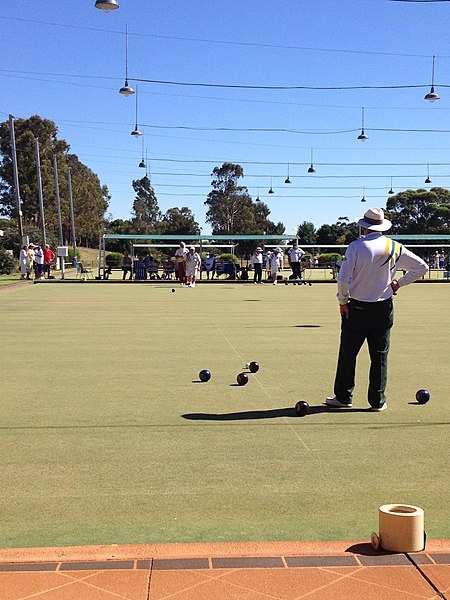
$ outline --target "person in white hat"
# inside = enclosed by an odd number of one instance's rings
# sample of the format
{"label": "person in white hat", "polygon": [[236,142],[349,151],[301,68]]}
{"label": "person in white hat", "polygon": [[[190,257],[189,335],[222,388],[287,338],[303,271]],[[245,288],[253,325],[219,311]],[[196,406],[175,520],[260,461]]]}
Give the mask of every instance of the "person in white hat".
{"label": "person in white hat", "polygon": [[292,278],[295,280],[302,280],[301,266],[301,262],[302,258],[305,253],[303,249],[299,247],[297,243],[293,243],[292,248],[287,252],[289,260],[289,264],[292,270]]}
{"label": "person in white hat", "polygon": [[268,261],[270,274],[273,285],[277,285],[277,281],[278,273],[282,270],[283,266],[283,256],[280,248],[276,247],[268,256]]}
{"label": "person in white hat", "polygon": [[254,284],[262,284],[262,278],[263,258],[262,249],[261,247],[257,247],[251,257],[250,260],[254,270]]}
{"label": "person in white hat", "polygon": [[[334,388],[334,397],[327,397],[326,404],[334,408],[351,408],[355,380],[356,360],[363,343],[367,341],[371,363],[369,376],[368,401],[372,411],[380,412],[387,408],[385,392],[387,383],[387,367],[390,337],[394,314],[392,297],[400,288],[413,282],[424,276],[428,269],[427,264],[419,257],[395,241],[382,235],[392,226],[381,208],[371,208],[361,217],[357,218],[356,222],[362,229],[363,237],[351,243],[346,250],[338,276],[338,290],[337,294],[341,319],[341,333],[338,360]],[[397,270],[405,272],[398,280],[394,278]]]}
{"label": "person in white hat", "polygon": [[195,287],[196,277],[201,265],[201,260],[200,256],[196,251],[195,246],[190,246],[188,254],[186,256],[186,287]]}

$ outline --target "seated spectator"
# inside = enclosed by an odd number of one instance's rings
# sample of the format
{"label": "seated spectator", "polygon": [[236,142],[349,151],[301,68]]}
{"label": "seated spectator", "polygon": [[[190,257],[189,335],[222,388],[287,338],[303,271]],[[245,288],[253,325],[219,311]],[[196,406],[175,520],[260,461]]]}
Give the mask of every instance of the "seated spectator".
{"label": "seated spectator", "polygon": [[138,280],[146,280],[147,278],[147,270],[144,261],[142,257],[139,257],[137,262],[135,266],[135,279]]}
{"label": "seated spectator", "polygon": [[124,254],[122,261],[122,269],[123,273],[122,280],[125,280],[126,278],[127,273],[129,273],[129,280],[133,279],[132,278],[132,259],[129,255],[129,253],[125,251]]}
{"label": "seated spectator", "polygon": [[175,264],[176,264],[170,257],[164,264],[163,266],[164,270],[164,275],[163,273],[164,278],[168,279],[172,279],[174,275],[175,271]]}
{"label": "seated spectator", "polygon": [[210,278],[210,273],[211,275],[211,279],[214,279],[216,261],[214,255],[208,252],[207,252],[205,260],[205,268],[208,281]]}

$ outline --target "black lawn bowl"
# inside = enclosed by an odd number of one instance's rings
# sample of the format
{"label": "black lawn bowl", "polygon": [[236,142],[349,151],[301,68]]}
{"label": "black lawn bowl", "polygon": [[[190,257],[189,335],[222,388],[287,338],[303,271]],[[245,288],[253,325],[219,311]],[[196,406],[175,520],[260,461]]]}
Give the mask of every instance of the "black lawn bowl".
{"label": "black lawn bowl", "polygon": [[306,415],[308,412],[310,407],[309,406],[308,402],[304,401],[300,401],[296,403],[295,407],[295,411],[297,415],[302,417]]}
{"label": "black lawn bowl", "polygon": [[245,373],[239,373],[237,376],[237,382],[239,386],[243,386],[247,384],[248,382],[248,375]]}

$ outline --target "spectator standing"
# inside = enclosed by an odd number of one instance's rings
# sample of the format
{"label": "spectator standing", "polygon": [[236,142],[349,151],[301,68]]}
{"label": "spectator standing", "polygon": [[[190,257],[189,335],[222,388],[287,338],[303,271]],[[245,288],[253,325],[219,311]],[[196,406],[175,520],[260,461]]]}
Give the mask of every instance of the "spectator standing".
{"label": "spectator standing", "polygon": [[44,254],[41,246],[37,244],[35,251],[35,267],[36,269],[35,274],[36,278],[41,280],[44,279]]}
{"label": "spectator standing", "polygon": [[210,278],[210,272],[211,274],[211,279],[214,279],[215,269],[215,257],[212,253],[207,252],[205,260],[205,268],[208,281]]}
{"label": "spectator standing", "polygon": [[24,245],[20,251],[19,258],[20,263],[21,279],[25,279],[27,278],[28,268],[30,260],[28,254],[28,246]]}
{"label": "spectator standing", "polygon": [[35,267],[35,248],[34,244],[30,243],[28,247],[28,258],[27,275],[27,279],[31,279],[31,274],[36,272]]}
{"label": "spectator standing", "polygon": [[445,255],[443,251],[439,253],[439,269],[444,269],[445,261]]}
{"label": "spectator standing", "polygon": [[[341,319],[341,334],[338,361],[334,387],[335,396],[326,398],[326,404],[335,408],[351,408],[355,379],[356,360],[363,343],[367,340],[371,364],[369,376],[368,399],[372,411],[380,412],[387,408],[385,392],[387,383],[388,354],[390,345],[390,332],[393,325],[394,314],[392,297],[399,289],[417,280],[427,272],[428,267],[424,261],[399,243],[384,236],[383,232],[389,230],[392,224],[385,218],[382,208],[371,208],[357,222],[363,231],[363,237],[351,243],[348,247],[342,262],[338,277],[338,290],[337,294]],[[405,271],[398,280],[394,278],[396,271]]]}
{"label": "spectator standing", "polygon": [[438,269],[439,267],[439,263],[440,255],[439,251],[437,251],[435,252],[434,261],[434,268]]}
{"label": "spectator standing", "polygon": [[190,246],[189,251],[186,257],[186,287],[195,287],[196,276],[201,266],[201,260],[200,256],[196,251],[195,246]]}
{"label": "spectator standing", "polygon": [[254,284],[262,284],[263,255],[261,247],[257,247],[251,257],[250,260],[254,270]]}
{"label": "spectator standing", "polygon": [[129,273],[129,280],[133,279],[132,278],[132,259],[128,252],[126,251],[125,251],[123,256],[122,263],[122,269],[123,273],[122,280],[125,280],[126,278],[127,273]]}
{"label": "spectator standing", "polygon": [[50,278],[51,274],[51,266],[53,263],[56,257],[56,255],[53,250],[52,250],[48,244],[46,244],[43,252],[44,260],[44,277],[46,272],[48,278]]}
{"label": "spectator standing", "polygon": [[292,275],[293,279],[302,279],[301,270],[301,260],[305,253],[297,244],[293,244],[292,248],[288,250],[288,257],[290,266],[292,270]]}
{"label": "spectator standing", "polygon": [[186,259],[188,252],[186,249],[186,246],[184,242],[180,242],[179,247],[176,251],[175,254],[177,265],[178,280],[182,286],[186,280]]}
{"label": "spectator standing", "polygon": [[268,259],[268,264],[273,285],[277,285],[277,279],[278,273],[282,270],[283,266],[283,256],[281,250],[277,247],[269,254]]}

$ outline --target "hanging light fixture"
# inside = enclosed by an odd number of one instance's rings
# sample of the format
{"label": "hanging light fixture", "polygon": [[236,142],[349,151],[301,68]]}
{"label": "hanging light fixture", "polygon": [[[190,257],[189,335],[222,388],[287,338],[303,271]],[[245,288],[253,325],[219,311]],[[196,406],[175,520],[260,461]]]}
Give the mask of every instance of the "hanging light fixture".
{"label": "hanging light fixture", "polygon": [[102,10],[106,13],[119,8],[119,4],[118,4],[117,0],[96,0],[95,5],[94,3],[95,8],[101,9]]}
{"label": "hanging light fixture", "polygon": [[365,195],[365,187],[363,187],[363,195],[361,199],[361,202],[365,203],[366,202]]}
{"label": "hanging light fixture", "polygon": [[430,92],[423,98],[427,100],[432,103],[440,99],[440,96],[435,92],[434,85],[435,63],[435,57],[433,54],[432,61],[432,80]]}
{"label": "hanging light fixture", "polygon": [[288,162],[287,169],[287,178],[285,180],[285,184],[290,184],[291,182],[290,178],[289,177],[289,164]]}
{"label": "hanging light fixture", "polygon": [[272,185],[272,176],[271,179],[271,183],[269,191],[268,189],[268,194],[274,194],[274,193]]}
{"label": "hanging light fixture", "polygon": [[136,102],[135,104],[136,108],[135,113],[136,111],[136,121],[135,128],[131,133],[131,135],[135,137],[139,137],[143,135],[141,131],[138,128],[137,119],[138,121],[138,88],[136,85]]}
{"label": "hanging light fixture", "polygon": [[128,27],[126,24],[126,30],[125,35],[126,41],[126,57],[125,81],[124,85],[121,89],[120,87],[119,93],[126,96],[131,95],[135,93],[134,89],[130,86],[129,87],[128,78]]}
{"label": "hanging light fixture", "polygon": [[313,148],[311,148],[311,166],[309,167],[307,172],[310,173],[315,173],[316,171],[313,165]]}
{"label": "hanging light fixture", "polygon": [[257,189],[257,196],[255,200],[257,202],[261,201],[260,200],[259,193],[259,186]]}
{"label": "hanging light fixture", "polygon": [[429,163],[427,163],[427,177],[424,182],[427,184],[430,184],[432,182],[430,178],[429,169]]}
{"label": "hanging light fixture", "polygon": [[363,142],[369,139],[364,130],[364,107],[362,107],[362,125],[361,134],[359,135],[357,139]]}
{"label": "hanging light fixture", "polygon": [[389,195],[395,194],[394,193],[392,182],[393,179],[391,175],[391,186],[388,192]]}
{"label": "hanging light fixture", "polygon": [[138,166],[141,168],[145,168],[146,166],[144,156],[144,134],[142,137],[142,159]]}

